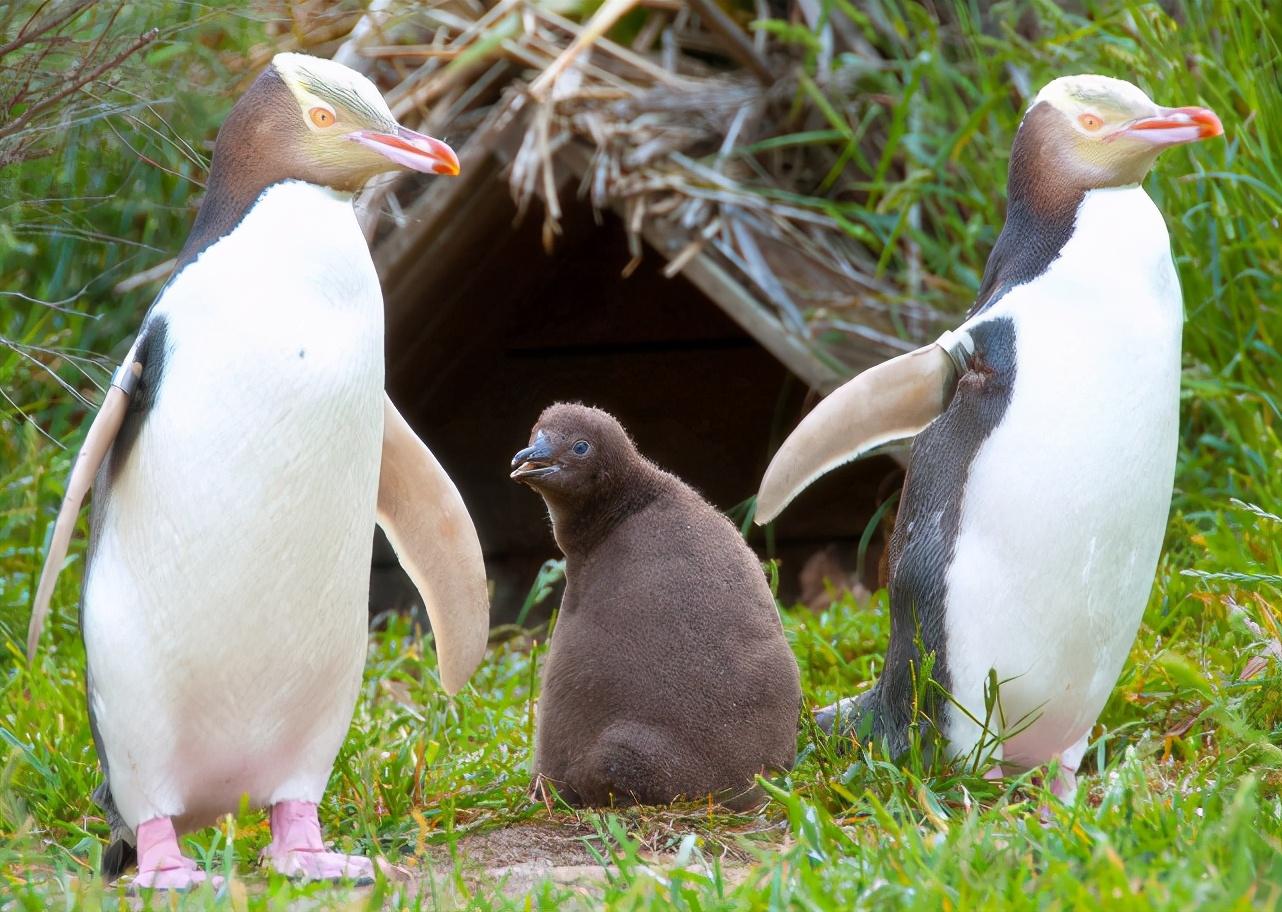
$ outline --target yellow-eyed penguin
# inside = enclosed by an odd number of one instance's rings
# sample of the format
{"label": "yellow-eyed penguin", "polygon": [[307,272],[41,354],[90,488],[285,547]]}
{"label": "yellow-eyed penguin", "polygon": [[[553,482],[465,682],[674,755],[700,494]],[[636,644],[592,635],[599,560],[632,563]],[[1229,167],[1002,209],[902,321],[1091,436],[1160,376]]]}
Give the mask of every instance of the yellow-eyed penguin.
{"label": "yellow-eyed penguin", "polygon": [[456,489],[383,392],[383,305],[379,281],[353,209],[352,195],[370,176],[397,169],[456,175],[459,161],[448,145],[400,126],[370,80],[330,60],[279,53],[232,109],[218,135],[206,194],[174,273],[148,314],[76,461],[38,592],[28,647],[33,652],[79,504],[97,474],[81,607],[91,726],[106,782],[95,795],[112,825],[113,843],[104,856],[104,875],[114,878],[137,855],[139,887],[187,888],[207,877],[180,850],[176,837],[237,809],[242,799],[270,810],[272,839],[265,858],[281,873],[315,879],[369,877],[370,860],[326,851],[316,812],[356,703],[365,655],[371,545],[377,518],[429,606],[445,690],[458,691],[484,654],[489,601],[478,539]]}
{"label": "yellow-eyed penguin", "polygon": [[[1182,301],[1164,221],[1140,184],[1162,149],[1222,134],[1219,118],[1206,108],[1162,108],[1128,82],[1094,75],[1054,79],[1033,100],[1014,139],[1008,177],[1008,214],[967,321],[939,342],[870,369],[838,389],[803,420],[772,460],[759,492],[757,522],[768,522],[816,477],[886,442],[916,435],[889,555],[890,641],[883,674],[869,692],[819,711],[821,725],[883,736],[894,753],[905,748],[913,713],[918,637],[934,658],[933,677],[956,702],[933,698],[927,707],[953,756],[968,755],[983,741],[1002,739],[995,756],[1010,767],[1031,768],[1059,759],[1058,795],[1071,795],[1090,732],[1120,672],[1145,608],[1166,526],[1177,450]],[[998,706],[987,719],[984,690],[992,668],[1000,682]]]}

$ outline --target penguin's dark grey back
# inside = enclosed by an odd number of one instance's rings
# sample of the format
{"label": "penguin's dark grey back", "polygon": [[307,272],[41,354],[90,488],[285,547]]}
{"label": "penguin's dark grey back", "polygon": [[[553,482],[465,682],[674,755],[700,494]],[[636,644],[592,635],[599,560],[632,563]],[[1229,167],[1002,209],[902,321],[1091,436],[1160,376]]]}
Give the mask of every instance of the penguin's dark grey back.
{"label": "penguin's dark grey back", "polygon": [[[892,756],[905,750],[913,700],[914,668],[922,668],[915,644],[919,630],[924,650],[934,654],[932,678],[947,691],[951,686],[945,631],[947,571],[953,561],[969,469],[984,442],[1000,423],[1009,404],[1016,376],[1016,344],[1014,323],[1006,317],[985,321],[972,330],[977,352],[972,369],[961,378],[952,402],[943,414],[916,438],[890,545],[889,558],[889,590],[892,628],[884,671],[876,686],[871,706],[877,714],[877,733],[888,738]],[[939,707],[927,705],[928,715]]]}

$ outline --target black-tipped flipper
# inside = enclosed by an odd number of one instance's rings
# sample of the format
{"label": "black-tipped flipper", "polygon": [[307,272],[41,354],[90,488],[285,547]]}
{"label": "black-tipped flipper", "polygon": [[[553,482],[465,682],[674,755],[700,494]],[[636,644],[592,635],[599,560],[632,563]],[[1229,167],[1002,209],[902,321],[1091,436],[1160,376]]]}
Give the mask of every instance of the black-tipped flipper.
{"label": "black-tipped flipper", "polygon": [[136,360],[143,365],[141,377],[129,401],[129,406],[108,458],[107,469],[107,480],[114,481],[127,459],[140,433],[147,415],[156,401],[166,365],[168,352],[167,339],[167,320],[162,315],[151,315],[144,323],[136,349]]}
{"label": "black-tipped flipper", "polygon": [[[136,836],[124,821],[115,803],[110,788],[106,755],[93,707],[93,690],[92,675],[86,675],[86,696],[90,729],[104,779],[92,794],[91,798],[102,812],[110,828],[110,842],[102,857],[101,874],[105,881],[112,882],[129,869],[137,865]],[[83,630],[83,612],[81,618]]]}
{"label": "black-tipped flipper", "polygon": [[121,816],[114,802],[108,782],[104,780],[92,794],[95,804],[102,810],[111,830],[110,842],[102,857],[101,868],[101,875],[106,882],[112,882],[137,865],[138,860],[136,846],[133,841],[133,835]]}

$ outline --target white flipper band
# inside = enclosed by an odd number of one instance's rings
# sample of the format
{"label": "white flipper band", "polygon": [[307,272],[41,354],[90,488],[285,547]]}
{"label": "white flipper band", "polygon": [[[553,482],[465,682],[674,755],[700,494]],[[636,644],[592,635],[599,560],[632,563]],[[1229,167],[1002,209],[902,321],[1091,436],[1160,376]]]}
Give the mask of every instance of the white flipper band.
{"label": "white flipper band", "polygon": [[489,630],[489,597],[481,547],[469,514],[458,491],[441,466],[385,395],[384,439],[378,494],[378,521],[424,601],[435,637],[442,687],[452,695],[462,688],[484,656]]}
{"label": "white flipper band", "polygon": [[62,568],[80,509],[101,465],[117,435],[125,417],[130,397],[137,387],[142,373],[143,364],[135,360],[133,349],[114,373],[103,402],[89,429],[71,470],[63,500],[56,520],[35,596],[27,641],[27,658],[29,663],[34,660],[43,626],[48,613],[55,583]]}
{"label": "white flipper band", "polygon": [[934,344],[940,346],[949,356],[953,363],[958,379],[969,370],[974,357],[975,349],[974,341],[970,334],[961,328],[955,331],[944,331]]}
{"label": "white flipper band", "polygon": [[974,340],[965,330],[946,332],[936,342],[866,370],[830,394],[804,418],[776,453],[765,473],[757,497],[755,521],[760,526],[774,519],[799,493],[824,474],[883,445],[915,436],[940,414],[951,400],[958,378],[969,369],[974,353]]}

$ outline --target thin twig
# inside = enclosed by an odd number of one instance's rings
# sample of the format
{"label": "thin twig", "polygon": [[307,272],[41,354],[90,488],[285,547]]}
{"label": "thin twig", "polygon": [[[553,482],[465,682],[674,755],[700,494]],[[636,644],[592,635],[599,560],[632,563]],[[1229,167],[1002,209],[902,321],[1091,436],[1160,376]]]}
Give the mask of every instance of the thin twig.
{"label": "thin twig", "polygon": [[19,117],[8,124],[0,127],[0,139],[19,133],[33,118],[61,101],[104,73],[118,66],[140,49],[153,41],[159,33],[159,29],[154,28],[139,37],[126,48],[114,57],[94,68],[86,75],[82,70],[61,90],[49,97],[36,102]]}
{"label": "thin twig", "polygon": [[604,36],[609,29],[637,5],[638,0],[606,0],[571,43],[552,64],[537,77],[530,87],[530,94],[539,101],[549,96],[557,79],[575,60],[582,52]]}
{"label": "thin twig", "polygon": [[48,4],[47,0],[31,16],[13,40],[4,45],[0,45],[0,59],[15,49],[33,43],[43,35],[67,22],[92,4],[95,0],[81,0],[66,9],[56,13],[43,23],[35,31],[28,33],[27,29],[39,14],[41,9]]}

